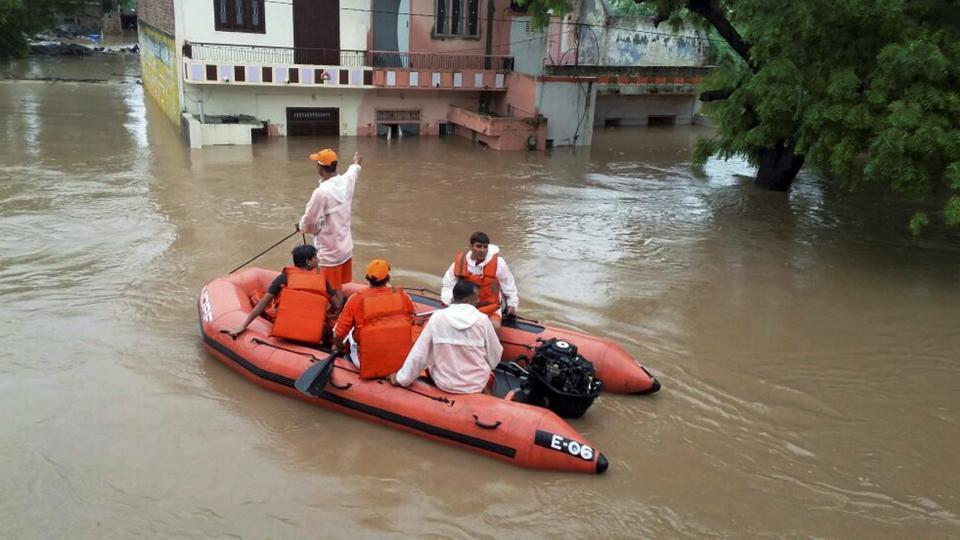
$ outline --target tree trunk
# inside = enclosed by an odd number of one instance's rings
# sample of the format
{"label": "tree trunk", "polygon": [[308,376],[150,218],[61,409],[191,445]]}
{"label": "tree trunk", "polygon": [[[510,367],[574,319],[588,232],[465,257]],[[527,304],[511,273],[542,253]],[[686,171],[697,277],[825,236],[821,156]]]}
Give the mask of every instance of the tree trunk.
{"label": "tree trunk", "polygon": [[804,156],[795,153],[793,144],[779,140],[773,148],[761,149],[759,153],[759,166],[755,180],[756,185],[764,189],[776,191],[787,191],[803,165],[804,161]]}

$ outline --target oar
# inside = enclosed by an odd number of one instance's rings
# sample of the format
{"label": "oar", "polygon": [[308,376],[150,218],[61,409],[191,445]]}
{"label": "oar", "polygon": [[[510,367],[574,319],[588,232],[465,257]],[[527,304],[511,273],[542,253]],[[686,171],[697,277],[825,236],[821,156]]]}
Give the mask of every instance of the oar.
{"label": "oar", "polygon": [[312,365],[295,381],[295,388],[299,391],[311,397],[318,397],[323,390],[331,380],[336,358],[338,357],[340,353],[335,352],[330,354],[327,358]]}
{"label": "oar", "polygon": [[265,254],[296,234],[296,232],[300,232],[298,227],[293,233],[291,233],[271,246],[267,248],[257,255],[238,266],[229,272],[231,274],[242,268],[251,262],[252,262],[261,256]]}

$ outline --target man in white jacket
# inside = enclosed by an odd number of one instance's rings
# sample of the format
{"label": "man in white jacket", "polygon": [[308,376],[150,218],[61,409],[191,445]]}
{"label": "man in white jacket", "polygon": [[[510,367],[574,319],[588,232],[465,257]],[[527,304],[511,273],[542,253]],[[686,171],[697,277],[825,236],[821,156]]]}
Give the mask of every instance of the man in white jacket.
{"label": "man in white jacket", "polygon": [[515,314],[519,301],[518,292],[514,277],[504,259],[499,254],[499,246],[490,243],[488,235],[482,232],[475,232],[470,238],[470,250],[466,252],[459,252],[443,277],[441,293],[441,299],[446,304],[450,304],[453,296],[452,291],[455,284],[461,280],[467,280],[478,286],[478,309],[489,316],[497,328],[500,324],[501,301],[505,298],[506,308],[502,311],[508,316]]}
{"label": "man in white jacket", "polygon": [[408,355],[401,369],[389,378],[394,385],[409,386],[426,368],[435,385],[446,392],[464,394],[483,392],[489,384],[491,372],[500,362],[503,349],[490,320],[475,307],[478,298],[476,286],[468,281],[460,281],[452,289],[452,305],[433,313]]}
{"label": "man in white jacket", "polygon": [[353,246],[351,229],[352,201],[355,186],[361,171],[362,157],[356,152],[352,163],[343,175],[337,175],[337,154],[331,149],[324,149],[308,157],[316,163],[320,177],[319,185],[313,192],[299,223],[299,230],[313,235],[313,244],[317,249],[319,262],[332,286],[339,291],[344,283],[352,281],[352,252]]}

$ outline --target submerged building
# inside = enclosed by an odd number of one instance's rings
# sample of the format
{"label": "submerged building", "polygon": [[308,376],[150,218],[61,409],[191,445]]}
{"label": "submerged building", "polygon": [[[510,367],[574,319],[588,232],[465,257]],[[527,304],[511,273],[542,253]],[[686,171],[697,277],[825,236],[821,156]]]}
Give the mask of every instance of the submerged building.
{"label": "submerged building", "polygon": [[708,48],[705,38],[693,30],[677,34],[653,27],[645,19],[612,17],[604,0],[584,0],[576,10],[538,30],[529,16],[509,0],[139,0],[139,22],[144,87],[194,147],[216,144],[248,144],[257,136],[425,136],[455,134],[501,150],[542,149],[548,146],[590,145],[594,126],[643,125],[652,122],[689,123],[695,114],[694,86],[706,70]]}

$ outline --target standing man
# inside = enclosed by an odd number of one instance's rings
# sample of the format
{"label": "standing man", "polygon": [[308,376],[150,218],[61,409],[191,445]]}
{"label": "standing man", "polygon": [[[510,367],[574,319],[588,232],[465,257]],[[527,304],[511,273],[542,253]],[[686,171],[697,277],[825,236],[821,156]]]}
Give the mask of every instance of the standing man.
{"label": "standing man", "polygon": [[408,387],[425,368],[436,386],[443,391],[460,394],[481,393],[489,386],[492,371],[500,361],[503,350],[490,319],[482,314],[475,306],[478,300],[477,286],[463,279],[452,288],[452,305],[433,313],[399,371],[389,377],[391,383]]}
{"label": "standing man", "polygon": [[499,256],[499,246],[490,243],[488,235],[482,232],[474,232],[469,239],[470,247],[468,252],[458,252],[453,263],[448,269],[443,277],[441,293],[441,299],[446,304],[450,304],[453,298],[453,287],[460,280],[466,280],[478,286],[478,309],[489,316],[495,327],[499,328],[500,322],[501,296],[506,298],[506,306],[504,313],[508,316],[514,315],[519,303],[518,293],[514,277],[509,269],[505,260]]}
{"label": "standing man", "polygon": [[327,148],[310,155],[309,159],[316,162],[320,178],[319,185],[314,191],[299,222],[299,230],[313,235],[313,244],[317,248],[320,265],[324,270],[332,286],[339,291],[343,284],[352,280],[352,253],[353,245],[351,231],[352,200],[356,183],[361,170],[362,157],[356,152],[352,163],[344,174],[337,175],[338,155],[331,149]]}

